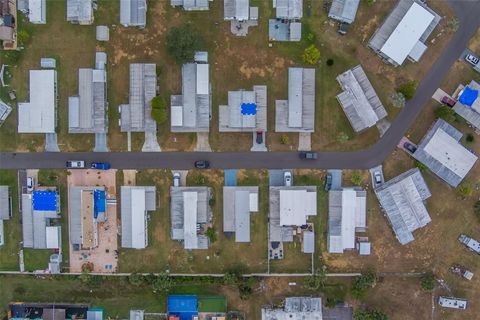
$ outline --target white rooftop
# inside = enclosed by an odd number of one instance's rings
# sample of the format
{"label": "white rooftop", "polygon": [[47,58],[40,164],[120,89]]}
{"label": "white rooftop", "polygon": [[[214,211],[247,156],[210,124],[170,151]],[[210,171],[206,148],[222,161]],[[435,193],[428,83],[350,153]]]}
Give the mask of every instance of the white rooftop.
{"label": "white rooftop", "polygon": [[28,17],[30,22],[36,24],[46,24],[46,0],[28,0]]}
{"label": "white rooftop", "polygon": [[296,190],[282,189],[280,192],[280,226],[301,226],[306,224],[308,216],[317,214],[317,196],[316,192],[309,192],[306,190]]}
{"label": "white rooftop", "polygon": [[401,65],[417,44],[431,23],[434,19],[434,15],[428,11],[428,10],[414,2],[408,11],[397,26],[393,32],[384,44],[380,51],[392,59],[398,64]]}
{"label": "white rooftop", "polygon": [[30,70],[30,91],[29,102],[18,103],[18,133],[55,133],[56,82],[56,70]]}
{"label": "white rooftop", "polygon": [[197,228],[197,206],[198,192],[185,191],[187,192],[183,192],[184,206],[184,249],[198,249]]}

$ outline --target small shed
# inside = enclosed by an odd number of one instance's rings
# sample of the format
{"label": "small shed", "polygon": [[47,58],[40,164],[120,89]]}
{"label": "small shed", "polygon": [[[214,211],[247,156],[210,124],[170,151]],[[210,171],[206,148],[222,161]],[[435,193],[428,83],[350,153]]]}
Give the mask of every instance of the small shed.
{"label": "small shed", "polygon": [[51,69],[55,69],[56,67],[56,60],[53,58],[41,58],[40,62],[41,68]]}
{"label": "small shed", "polygon": [[99,41],[109,41],[109,30],[108,26],[102,25],[98,25],[100,26],[96,26],[96,40]]}
{"label": "small shed", "polygon": [[362,255],[370,255],[371,253],[371,242],[359,242],[359,254]]}

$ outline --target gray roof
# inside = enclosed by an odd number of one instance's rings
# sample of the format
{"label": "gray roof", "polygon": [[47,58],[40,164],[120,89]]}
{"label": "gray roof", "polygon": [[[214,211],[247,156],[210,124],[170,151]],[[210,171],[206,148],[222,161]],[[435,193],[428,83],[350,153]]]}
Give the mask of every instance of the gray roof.
{"label": "gray roof", "polygon": [[288,21],[273,19],[269,19],[269,41],[301,41],[301,23],[289,20]]}
{"label": "gray roof", "polygon": [[[99,68],[94,69],[86,68],[81,68],[79,71],[78,86],[79,84],[79,92],[78,96],[70,97],[68,101],[69,127],[69,133],[107,133],[107,127],[108,117],[107,113],[106,72],[104,68]],[[98,62],[99,67],[102,67],[103,62]]]}
{"label": "gray roof", "polygon": [[304,320],[306,319],[311,320],[323,320],[322,309],[322,302],[321,298],[309,297],[290,297],[285,299],[285,304],[282,310],[281,308],[276,309],[265,307],[262,308],[262,320]]}
{"label": "gray roof", "polygon": [[356,132],[360,132],[375,125],[379,121],[387,116],[387,113],[363,69],[360,64],[352,69],[348,70],[337,77],[337,80],[344,91],[341,94],[337,95],[337,99],[345,113],[353,128]]}
{"label": "gray roof", "polygon": [[143,320],[144,318],[144,310],[130,310],[130,315],[129,319],[132,320]]}
{"label": "gray roof", "polygon": [[10,106],[1,100],[0,101],[0,125],[4,122],[10,113],[11,113],[12,109]]}
{"label": "gray roof", "polygon": [[315,126],[315,69],[299,68],[289,68],[288,91],[288,101],[280,100],[276,100],[276,132],[314,132]]}
{"label": "gray roof", "polygon": [[434,173],[449,184],[454,187],[458,186],[474,165],[478,157],[461,145],[460,140],[463,134],[451,125],[443,120],[439,118],[421,141],[413,157],[427,166]]}
{"label": "gray roof", "polygon": [[276,8],[276,17],[279,18],[295,19],[299,19],[303,17],[303,0],[273,0],[273,7]]}
{"label": "gray roof", "polygon": [[241,187],[225,186],[223,189],[223,220],[224,232],[235,232],[235,236],[236,242],[250,242],[250,194],[256,194],[258,199],[258,187]]}
{"label": "gray roof", "polygon": [[303,241],[302,246],[303,244],[302,252],[307,253],[314,253],[315,247],[315,235],[313,231],[304,231],[303,234]]}
{"label": "gray roof", "polygon": [[249,6],[249,0],[224,0],[224,19],[229,20],[236,20],[241,21],[248,20],[249,18],[250,7]]}
{"label": "gray roof", "polygon": [[151,101],[156,95],[157,80],[156,71],[156,64],[151,64],[135,63],[130,65],[130,85],[129,104],[120,105],[121,113],[121,132],[144,132],[149,126],[156,126],[155,122],[151,117]]}
{"label": "gray roof", "polygon": [[93,15],[93,7],[92,0],[67,0],[67,20],[74,23],[85,24],[89,24],[93,23],[94,16]]}
{"label": "gray roof", "polygon": [[329,12],[328,16],[333,19],[350,24],[354,22],[360,1],[361,0],[333,0]]}
{"label": "gray roof", "polygon": [[171,5],[174,7],[182,6],[184,10],[189,11],[199,11],[208,10],[209,8],[209,0],[171,0]]}
{"label": "gray roof", "polygon": [[171,96],[171,132],[209,132],[209,126],[211,111],[211,92],[209,76],[209,65],[206,63],[187,63],[182,66],[182,96],[176,95]]}
{"label": "gray roof", "polygon": [[[267,131],[267,86],[254,86],[252,91],[247,91],[241,90],[228,92],[228,105],[223,105],[219,106],[219,132],[240,132]],[[256,104],[256,114],[254,115],[242,114],[241,107],[244,103]]]}
{"label": "gray roof", "polygon": [[415,3],[419,4],[435,17],[426,30],[419,39],[420,42],[424,43],[437,25],[441,19],[441,17],[431,9],[424,4],[419,0],[400,0],[378,30],[373,35],[368,44],[368,46],[383,58],[392,64],[397,65],[396,62],[386,55],[381,52],[382,47],[387,41],[408,11],[412,6]]}
{"label": "gray roof", "polygon": [[429,198],[431,194],[418,168],[414,168],[407,171],[383,184],[375,190],[377,196],[381,206],[385,212],[399,242],[404,245],[414,240],[413,233],[416,229],[423,227],[429,223],[431,219],[425,206],[425,200]]}
{"label": "gray roof", "polygon": [[[147,220],[148,220],[146,216],[147,212],[156,210],[156,186],[121,186],[121,246],[125,248],[139,248],[148,246]],[[137,214],[140,212],[134,212],[133,203],[137,200],[131,199],[135,196],[132,193],[133,190],[140,190],[144,191],[144,207],[143,216],[132,216],[133,214]],[[145,226],[144,230],[135,230],[134,219],[143,219]],[[138,247],[135,240],[143,237],[143,244]],[[141,207],[142,203],[136,204]],[[137,225],[143,224],[142,222]]]}
{"label": "gray roof", "polygon": [[109,27],[104,25],[99,25],[97,26],[96,27],[96,40],[99,41],[109,41]]}
{"label": "gray roof", "polygon": [[69,227],[70,243],[81,246],[83,242],[82,239],[82,205],[81,201],[82,191],[105,190],[105,188],[101,186],[96,187],[94,186],[70,186],[69,189],[69,203],[68,207],[69,215]]}
{"label": "gray roof", "polygon": [[[171,236],[172,240],[185,240],[185,232],[184,228],[185,224],[185,213],[184,192],[193,192],[197,193],[197,201],[195,205],[196,211],[196,220],[197,225],[203,225],[212,221],[212,212],[209,203],[211,192],[211,188],[207,187],[170,187],[171,207]],[[197,243],[196,249],[208,249],[208,238],[197,229],[197,234],[195,235]],[[203,230],[204,233],[207,230]]]}
{"label": "gray roof", "polygon": [[9,189],[9,186],[0,186],[0,220],[6,220],[10,219],[11,213]]}
{"label": "gray roof", "polygon": [[120,23],[125,26],[137,26],[142,28],[146,26],[146,17],[147,5],[146,0],[120,0]]}
{"label": "gray roof", "polygon": [[[478,130],[480,130],[480,110],[477,110],[469,106],[467,106],[463,104],[459,101],[457,101],[453,108],[454,111],[472,125]],[[480,84],[473,80],[472,80],[468,86],[472,89],[480,91]],[[477,99],[480,101],[480,98]]]}

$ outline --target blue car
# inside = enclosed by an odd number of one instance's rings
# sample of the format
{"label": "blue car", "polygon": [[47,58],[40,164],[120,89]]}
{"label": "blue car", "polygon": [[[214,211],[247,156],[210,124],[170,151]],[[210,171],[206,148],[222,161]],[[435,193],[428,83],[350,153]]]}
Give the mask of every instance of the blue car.
{"label": "blue car", "polygon": [[111,164],[104,162],[106,163],[99,162],[95,162],[91,164],[91,168],[93,169],[104,170],[109,170],[111,166],[109,165]]}

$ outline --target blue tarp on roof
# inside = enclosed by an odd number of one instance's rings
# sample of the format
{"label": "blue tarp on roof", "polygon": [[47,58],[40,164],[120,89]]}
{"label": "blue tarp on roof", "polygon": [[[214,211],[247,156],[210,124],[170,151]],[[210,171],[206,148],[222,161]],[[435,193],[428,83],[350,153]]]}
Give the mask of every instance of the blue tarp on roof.
{"label": "blue tarp on roof", "polygon": [[255,115],[257,111],[256,108],[257,107],[255,103],[242,103],[241,106],[241,114],[244,115]]}
{"label": "blue tarp on roof", "polygon": [[198,316],[198,299],[196,295],[169,295],[167,299],[167,311],[169,316],[176,316],[180,318],[180,320],[191,320],[194,316]]}
{"label": "blue tarp on roof", "polygon": [[33,210],[38,211],[56,211],[57,209],[57,193],[53,191],[34,191],[32,194],[32,204]]}
{"label": "blue tarp on roof", "polygon": [[94,219],[98,219],[98,214],[106,212],[106,195],[105,191],[101,190],[94,190]]}
{"label": "blue tarp on roof", "polygon": [[475,101],[478,97],[478,90],[471,89],[471,88],[467,86],[463,91],[460,97],[459,98],[460,103],[461,103],[467,106],[472,106]]}

